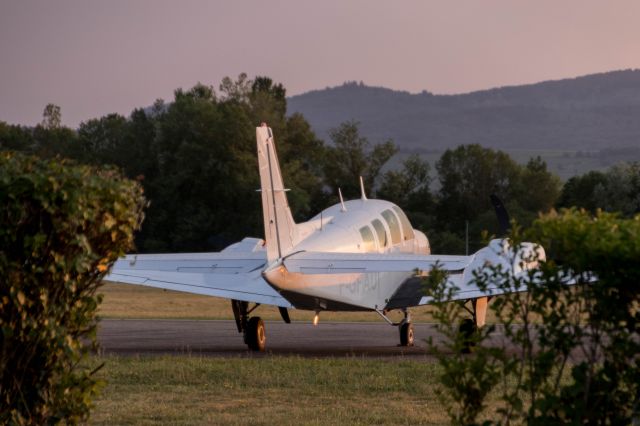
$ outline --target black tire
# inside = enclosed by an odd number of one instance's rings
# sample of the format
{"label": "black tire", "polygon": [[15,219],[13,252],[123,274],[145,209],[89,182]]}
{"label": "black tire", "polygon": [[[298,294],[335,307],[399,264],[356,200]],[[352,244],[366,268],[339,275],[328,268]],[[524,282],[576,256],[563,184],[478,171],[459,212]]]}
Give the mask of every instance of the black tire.
{"label": "black tire", "polygon": [[404,323],[399,327],[400,335],[400,346],[413,346],[414,342],[414,334],[413,327],[411,323]]}
{"label": "black tire", "polygon": [[475,345],[474,335],[477,331],[476,322],[471,319],[467,318],[461,322],[459,328],[459,332],[461,336],[462,342],[461,353],[471,353]]}
{"label": "black tire", "polygon": [[264,323],[260,317],[251,317],[248,322],[247,326],[246,335],[246,342],[250,350],[261,352],[265,350],[266,342],[266,333]]}

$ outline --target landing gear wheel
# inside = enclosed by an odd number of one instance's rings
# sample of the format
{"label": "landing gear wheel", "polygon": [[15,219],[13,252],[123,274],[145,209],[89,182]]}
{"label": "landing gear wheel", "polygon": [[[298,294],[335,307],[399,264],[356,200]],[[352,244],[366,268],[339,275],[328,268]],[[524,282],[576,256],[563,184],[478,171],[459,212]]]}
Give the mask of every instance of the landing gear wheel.
{"label": "landing gear wheel", "polygon": [[466,354],[471,353],[475,346],[474,335],[478,331],[474,320],[467,318],[461,322],[459,328],[459,332],[461,336],[462,341],[462,345],[461,352]]}
{"label": "landing gear wheel", "polygon": [[246,332],[245,341],[250,349],[254,351],[259,351],[261,352],[265,350],[266,340],[266,336],[265,327],[264,323],[260,317],[251,317],[248,322]]}
{"label": "landing gear wheel", "polygon": [[414,342],[414,335],[412,323],[407,322],[402,324],[399,328],[400,334],[400,346],[413,346]]}

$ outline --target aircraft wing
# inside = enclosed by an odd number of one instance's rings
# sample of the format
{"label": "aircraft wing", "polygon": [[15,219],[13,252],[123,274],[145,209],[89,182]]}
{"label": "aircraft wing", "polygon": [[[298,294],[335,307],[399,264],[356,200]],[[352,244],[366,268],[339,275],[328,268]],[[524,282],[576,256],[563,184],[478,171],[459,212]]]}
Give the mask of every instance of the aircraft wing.
{"label": "aircraft wing", "polygon": [[385,297],[386,309],[394,309],[430,304],[433,300],[425,294],[420,276],[415,275],[417,270],[421,276],[427,275],[436,264],[443,270],[448,272],[448,285],[457,287],[458,290],[452,300],[465,300],[492,295],[502,294],[502,290],[496,287],[481,291],[474,282],[474,271],[480,270],[488,263],[495,265],[500,264],[507,268],[514,268],[515,273],[524,273],[524,269],[519,266],[519,262],[509,258],[508,247],[503,244],[501,240],[493,240],[491,244],[472,255],[466,256],[404,254],[301,252],[285,257],[284,264],[290,273],[308,274],[360,274],[370,280],[381,274],[405,274],[405,278],[390,297]]}
{"label": "aircraft wing", "polygon": [[462,270],[470,264],[474,257],[470,256],[440,255],[402,254],[374,253],[344,253],[322,252],[298,252],[286,257],[284,263],[290,272],[327,274],[348,273],[402,272],[412,272],[418,269],[422,271],[429,271],[437,262],[443,270],[451,271]]}
{"label": "aircraft wing", "polygon": [[111,282],[125,283],[238,300],[243,301],[292,308],[291,304],[276,292],[262,277],[261,273],[266,263],[266,250],[255,250],[258,244],[249,244],[261,240],[247,239],[228,248],[221,252],[207,253],[128,255],[118,260],[104,280]]}

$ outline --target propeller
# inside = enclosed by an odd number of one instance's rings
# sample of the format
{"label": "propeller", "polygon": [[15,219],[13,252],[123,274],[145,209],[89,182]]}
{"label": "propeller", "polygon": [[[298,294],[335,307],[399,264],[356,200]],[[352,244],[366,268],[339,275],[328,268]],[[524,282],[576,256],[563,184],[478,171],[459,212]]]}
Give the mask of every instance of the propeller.
{"label": "propeller", "polygon": [[506,236],[510,228],[510,218],[508,213],[503,203],[497,195],[491,194],[490,196],[491,202],[495,210],[499,225],[500,229],[500,233],[504,236]]}

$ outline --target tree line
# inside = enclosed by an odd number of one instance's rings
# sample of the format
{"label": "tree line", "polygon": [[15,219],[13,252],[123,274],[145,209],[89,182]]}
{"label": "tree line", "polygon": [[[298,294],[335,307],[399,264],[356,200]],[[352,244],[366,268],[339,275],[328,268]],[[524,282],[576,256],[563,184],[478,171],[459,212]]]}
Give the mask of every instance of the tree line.
{"label": "tree line", "polygon": [[359,133],[358,122],[346,121],[330,132],[330,141],[319,140],[302,114],[287,115],[286,88],[267,77],[248,78],[244,73],[236,79],[224,78],[216,90],[200,83],[188,90],[176,89],[173,102],[156,101],[152,107],[134,109],[129,117],[111,114],[85,121],[76,130],[63,126],[60,108],[52,104],[45,108],[42,122],[32,128],[0,122],[0,150],[24,151],[45,158],[65,157],[89,165],[115,164],[127,176],[140,182],[149,201],[144,224],[135,239],[139,252],[202,251],[217,250],[248,235],[259,236],[263,234],[256,162],[254,127],[265,121],[274,129],[280,162],[286,185],[290,188],[289,201],[296,220],[303,221],[337,201],[338,187],[347,199],[359,196],[359,176],[363,176],[368,196],[390,200],[404,209],[415,227],[425,231],[435,253],[464,253],[467,228],[471,251],[483,245],[482,230],[498,235],[498,225],[488,196],[493,193],[502,199],[513,217],[526,226],[541,212],[560,207],[577,206],[594,212],[598,209],[618,211],[627,216],[640,212],[640,164],[623,164],[604,172],[596,171],[572,178],[563,185],[559,178],[549,171],[541,158],[533,158],[525,165],[518,164],[506,153],[476,145],[464,145],[446,151],[433,166],[415,154],[407,157],[399,168],[388,169],[384,167],[399,150],[392,140],[373,144]]}

